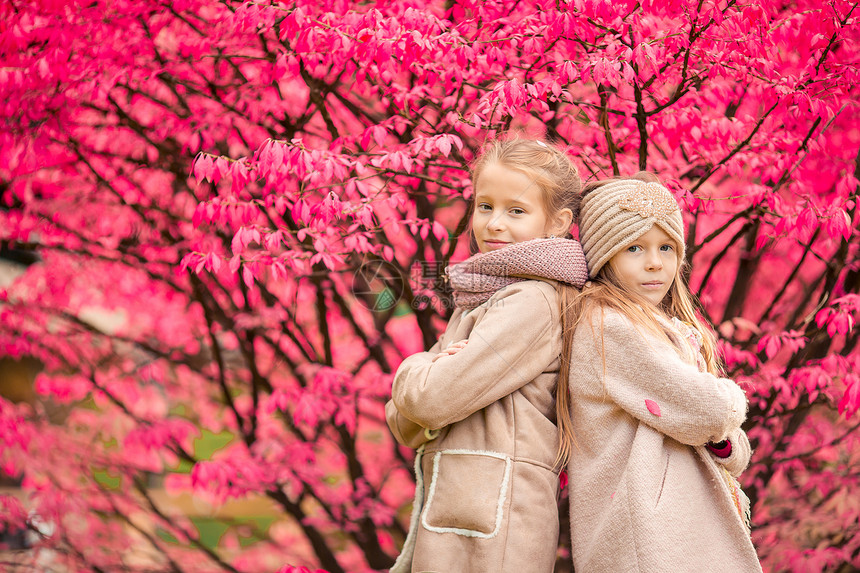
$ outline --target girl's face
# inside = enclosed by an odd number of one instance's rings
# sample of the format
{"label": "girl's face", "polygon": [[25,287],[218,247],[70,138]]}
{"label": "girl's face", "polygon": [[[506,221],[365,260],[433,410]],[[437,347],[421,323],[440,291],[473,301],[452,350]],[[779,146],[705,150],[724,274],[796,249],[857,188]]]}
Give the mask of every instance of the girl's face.
{"label": "girl's face", "polygon": [[514,170],[497,163],[492,163],[482,169],[475,190],[475,206],[471,221],[478,248],[482,253],[501,248],[511,244],[555,234],[561,236],[567,232],[571,222],[572,214],[569,209],[564,209],[552,219],[548,214],[544,204],[543,191],[534,179],[522,172]]}
{"label": "girl's face", "polygon": [[649,231],[631,243],[623,250],[612,257],[609,263],[625,288],[642,296],[656,306],[663,300],[675,279],[678,268],[677,246],[674,240],[658,226],[654,225]]}

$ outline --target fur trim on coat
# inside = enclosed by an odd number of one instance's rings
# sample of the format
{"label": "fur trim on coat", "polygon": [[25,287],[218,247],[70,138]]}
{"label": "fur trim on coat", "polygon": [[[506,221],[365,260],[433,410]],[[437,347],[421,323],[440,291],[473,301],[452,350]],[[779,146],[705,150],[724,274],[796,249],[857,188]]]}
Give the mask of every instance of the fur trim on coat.
{"label": "fur trim on coat", "polygon": [[[551,573],[555,564],[558,535],[558,473],[553,469],[559,437],[554,421],[554,393],[558,372],[558,356],[561,344],[557,294],[553,285],[540,281],[528,280],[505,287],[483,304],[466,313],[456,310],[442,339],[429,351],[408,357],[398,369],[385,415],[397,442],[420,450],[416,460],[416,494],[409,535],[392,572]],[[470,341],[460,352],[433,361],[433,357],[450,343],[465,339]],[[440,431],[428,436],[427,429]]]}

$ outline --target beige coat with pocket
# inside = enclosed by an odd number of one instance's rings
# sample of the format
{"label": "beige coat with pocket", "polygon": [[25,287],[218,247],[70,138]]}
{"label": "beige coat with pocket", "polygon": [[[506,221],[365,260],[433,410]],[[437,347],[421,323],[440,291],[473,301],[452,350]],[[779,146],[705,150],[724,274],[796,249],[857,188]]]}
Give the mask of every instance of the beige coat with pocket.
{"label": "beige coat with pocket", "polygon": [[[750,455],[749,442],[740,427],[747,408],[745,393],[732,381],[700,372],[680,331],[673,334],[673,345],[635,330],[629,320],[613,310],[605,310],[601,328],[600,311],[576,328],[571,363],[577,374],[570,379],[573,424],[576,442],[569,464],[570,517],[574,566],[577,573],[630,572],[704,572],[760,573],[761,567],[739,510],[744,503],[733,494],[732,480],[724,471],[736,476],[746,467]],[[712,456],[703,445],[729,437],[733,444],[732,455],[722,460]]]}
{"label": "beige coat with pocket", "polygon": [[[400,444],[419,449],[416,498],[409,537],[393,571],[453,573],[550,573],[554,567],[558,542],[557,494],[559,477],[553,469],[558,443],[553,392],[556,386],[561,333],[555,287],[547,282],[530,280],[508,286],[494,294],[487,302],[466,313],[456,310],[441,340],[429,351],[410,356],[398,367],[386,412],[388,424]],[[468,338],[468,344],[458,353],[432,361],[433,357],[450,343]]]}

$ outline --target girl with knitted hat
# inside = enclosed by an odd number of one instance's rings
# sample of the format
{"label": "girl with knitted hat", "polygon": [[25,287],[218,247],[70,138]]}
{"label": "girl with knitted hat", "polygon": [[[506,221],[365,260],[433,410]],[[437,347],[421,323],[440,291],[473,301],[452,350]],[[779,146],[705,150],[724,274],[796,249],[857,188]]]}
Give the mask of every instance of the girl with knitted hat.
{"label": "girl with knitted hat", "polygon": [[674,196],[651,175],[643,173],[633,177],[593,183],[584,188],[578,225],[591,279],[573,305],[577,316],[571,361],[577,375],[570,380],[572,429],[576,440],[568,465],[573,560],[577,573],[629,571],[646,572],[706,571],[759,572],[761,568],[748,531],[749,503],[735,479],[749,462],[750,444],[741,427],[747,408],[745,393],[731,380],[722,377],[712,332],[699,321],[682,273],[685,250],[684,223]]}
{"label": "girl with knitted hat", "polygon": [[[429,351],[410,356],[398,367],[386,411],[389,426],[399,443],[418,449],[415,465],[417,485],[410,530],[393,572],[485,573],[552,572],[557,555],[559,467],[563,467],[571,443],[567,381],[573,322],[565,312],[588,276],[581,245],[567,236],[577,208],[581,184],[577,170],[563,151],[540,141],[516,139],[492,144],[472,168],[474,195],[471,228],[479,253],[447,270],[457,307],[442,337]],[[556,419],[569,424],[558,429]],[[570,334],[563,339],[564,324]]]}

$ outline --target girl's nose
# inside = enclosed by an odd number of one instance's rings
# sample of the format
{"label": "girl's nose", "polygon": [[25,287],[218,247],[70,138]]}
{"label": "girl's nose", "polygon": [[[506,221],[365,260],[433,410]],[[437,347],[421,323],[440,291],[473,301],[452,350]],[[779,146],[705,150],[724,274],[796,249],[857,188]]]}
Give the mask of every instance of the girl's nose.
{"label": "girl's nose", "polygon": [[487,226],[488,229],[495,231],[500,231],[504,229],[503,219],[501,215],[493,214],[489,219]]}
{"label": "girl's nose", "polygon": [[653,252],[648,254],[649,256],[646,262],[646,266],[648,270],[661,270],[663,266],[662,260],[659,252]]}

